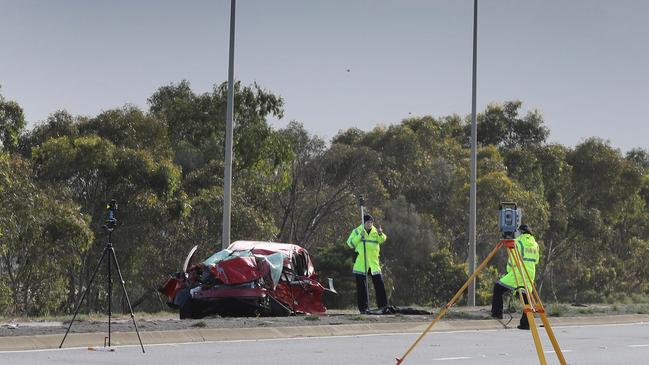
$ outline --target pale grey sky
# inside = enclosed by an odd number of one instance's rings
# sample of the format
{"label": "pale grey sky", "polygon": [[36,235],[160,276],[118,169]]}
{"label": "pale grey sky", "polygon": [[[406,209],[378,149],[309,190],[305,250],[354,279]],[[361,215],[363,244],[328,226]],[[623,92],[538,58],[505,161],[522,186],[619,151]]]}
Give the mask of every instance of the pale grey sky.
{"label": "pale grey sky", "polygon": [[[302,122],[310,131],[328,139],[342,129],[357,127],[367,130],[378,124],[392,124],[414,115],[470,114],[471,104],[471,74],[472,0],[237,0],[235,77],[246,84],[254,82],[285,98],[285,118],[272,123],[280,128],[293,119]],[[46,118],[50,113],[63,108],[74,114],[90,115],[129,103],[147,109],[146,100],[159,86],[188,79],[196,92],[204,92],[227,78],[229,15],[229,0],[198,1],[126,0],[0,0],[0,91],[6,98],[20,102],[31,125]],[[525,109],[536,108],[543,112],[553,141],[572,146],[593,135],[610,140],[612,145],[625,151],[634,147],[649,149],[647,107],[649,96],[649,2],[641,0],[481,0],[479,14],[478,107],[481,111],[489,102],[522,99]]]}

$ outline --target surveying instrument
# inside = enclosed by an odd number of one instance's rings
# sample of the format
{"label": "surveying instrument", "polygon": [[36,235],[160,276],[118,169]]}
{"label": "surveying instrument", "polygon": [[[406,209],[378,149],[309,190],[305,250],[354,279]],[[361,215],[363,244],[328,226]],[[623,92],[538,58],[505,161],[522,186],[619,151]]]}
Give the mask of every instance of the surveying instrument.
{"label": "surveying instrument", "polygon": [[[502,247],[507,249],[509,263],[514,271],[517,289],[515,290],[523,307],[523,313],[527,317],[540,364],[547,365],[537,326],[535,322],[535,314],[539,315],[549,339],[561,365],[567,365],[548,319],[547,315],[533,281],[523,262],[523,258],[514,238],[520,224],[522,215],[514,202],[501,202],[499,208],[499,222],[502,239],[468,279],[455,295],[440,311],[438,315],[408,349],[402,357],[397,359],[397,365],[401,364],[423,338],[440,319],[445,315],[447,310],[452,307],[469,285]],[[529,301],[525,300],[523,292],[528,293]]]}
{"label": "surveying instrument", "polygon": [[108,335],[104,342],[104,348],[108,347],[110,349],[111,343],[112,289],[113,282],[112,277],[112,267],[111,262],[114,263],[125,298],[128,304],[132,321],[143,353],[145,352],[134,316],[130,300],[126,291],[125,284],[112,243],[112,233],[117,227],[117,221],[116,214],[118,207],[116,200],[112,199],[107,205],[107,219],[103,227],[108,233],[108,239],[106,245],[90,279],[88,285],[76,307],[73,317],[70,323],[59,347],[62,348],[64,342],[72,326],[81,306],[104,259],[107,257],[107,265],[108,321]]}

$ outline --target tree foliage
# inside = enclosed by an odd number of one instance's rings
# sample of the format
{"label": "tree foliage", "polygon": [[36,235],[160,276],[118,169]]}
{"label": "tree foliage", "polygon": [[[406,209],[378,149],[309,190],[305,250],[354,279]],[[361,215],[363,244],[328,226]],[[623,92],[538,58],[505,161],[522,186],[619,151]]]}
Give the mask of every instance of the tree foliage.
{"label": "tree foliage", "polygon": [[19,157],[0,153],[0,191],[2,195],[0,218],[0,268],[3,274],[0,280],[0,290],[9,295],[0,302],[0,310],[10,313],[35,314],[57,312],[63,309],[70,293],[66,290],[72,277],[81,265],[81,257],[88,249],[94,237],[89,227],[89,217],[81,212],[78,206],[67,200],[61,200],[54,191],[38,187],[33,178],[29,162]]}
{"label": "tree foliage", "polygon": [[6,100],[0,93],[0,143],[3,151],[13,152],[18,148],[19,138],[22,133],[26,123],[24,117],[23,110],[17,102]]}
{"label": "tree foliage", "polygon": [[[149,99],[148,111],[129,105],[104,111],[95,116],[76,116],[60,109],[27,132],[21,106],[0,96],[0,210],[0,312],[35,314],[71,311],[85,288],[105,243],[105,202],[113,197],[120,203],[118,228],[114,233],[115,248],[136,309],[158,311],[165,307],[155,291],[163,274],[178,271],[188,249],[197,243],[204,257],[221,247],[225,129],[226,82],[199,95],[187,81],[160,87]],[[351,229],[360,224],[359,195],[364,195],[367,209],[383,227],[389,238],[382,248],[382,266],[391,303],[441,306],[467,278],[469,167],[469,119],[459,115],[418,117],[366,131],[355,128],[340,131],[330,142],[311,134],[297,120],[278,130],[267,119],[283,117],[284,100],[257,85],[235,84],[232,239],[268,240],[300,244],[308,249],[322,277],[334,277],[339,295],[327,300],[332,308],[355,305],[355,283],[351,272],[353,253],[344,243]],[[546,142],[549,132],[539,111],[522,112],[521,101],[490,104],[478,117],[477,244],[478,259],[483,259],[498,241],[497,210],[499,201],[517,201],[542,250],[537,283],[544,298],[582,302],[602,300],[618,292],[634,291],[649,294],[647,261],[649,254],[649,151],[638,148],[623,154],[602,139],[590,138],[572,148]],[[487,303],[493,282],[504,269],[507,255],[501,254],[478,280],[478,303]],[[84,308],[88,311],[105,310],[106,287],[93,285]],[[102,269],[95,282],[103,282],[106,274]],[[115,302],[122,302],[121,293],[114,292]]]}

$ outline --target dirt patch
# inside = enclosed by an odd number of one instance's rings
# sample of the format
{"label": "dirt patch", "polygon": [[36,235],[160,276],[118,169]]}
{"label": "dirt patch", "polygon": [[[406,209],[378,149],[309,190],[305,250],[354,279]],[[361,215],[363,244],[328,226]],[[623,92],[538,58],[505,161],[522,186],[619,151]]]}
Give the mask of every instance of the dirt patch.
{"label": "dirt patch", "polygon": [[[180,320],[175,313],[162,314],[153,316],[149,315],[135,316],[136,323],[139,331],[159,331],[204,328],[246,328],[304,326],[335,325],[367,323],[421,322],[433,320],[433,315],[362,315],[355,311],[329,311],[327,315],[321,316],[313,316],[299,315],[287,317],[252,317],[224,318],[216,316],[199,319],[193,319]],[[20,336],[58,334],[64,334],[69,324],[69,319],[65,321],[21,320],[14,321],[8,320],[0,324],[0,336]],[[104,332],[108,331],[108,320],[107,315],[103,320],[99,318],[75,320],[71,328],[70,333],[81,333]],[[135,330],[130,315],[120,315],[112,316],[111,327],[111,332],[131,332]]]}
{"label": "dirt patch", "polygon": [[[141,332],[191,329],[281,327],[335,325],[367,323],[391,323],[428,322],[434,319],[434,315],[361,315],[355,310],[330,310],[325,316],[313,316],[299,315],[287,317],[253,317],[225,318],[216,316],[193,320],[180,320],[177,313],[169,312],[154,314],[136,313],[135,318],[138,328]],[[71,317],[60,317],[54,320],[20,318],[0,320],[0,336],[26,336],[56,334],[64,335]],[[577,306],[566,304],[546,304],[546,309],[551,317],[569,316],[574,317],[586,317],[608,315],[649,313],[648,304],[614,305],[601,305]],[[94,314],[90,317],[82,316],[74,321],[70,333],[108,332],[107,315]],[[443,320],[490,319],[490,307],[454,307],[445,316]],[[129,314],[113,314],[111,325],[111,332],[133,332],[135,328]],[[520,312],[511,314],[516,321]]]}

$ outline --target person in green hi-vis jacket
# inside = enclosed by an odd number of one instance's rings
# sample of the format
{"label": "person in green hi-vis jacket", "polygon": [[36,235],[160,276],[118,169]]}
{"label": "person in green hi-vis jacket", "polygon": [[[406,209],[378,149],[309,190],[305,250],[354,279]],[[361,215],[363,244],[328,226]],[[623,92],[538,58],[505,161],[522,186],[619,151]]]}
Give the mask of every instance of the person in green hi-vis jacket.
{"label": "person in green hi-vis jacket", "polygon": [[[503,319],[503,294],[510,292],[514,292],[521,289],[525,303],[529,303],[528,295],[522,287],[524,278],[513,268],[513,263],[508,260],[507,267],[507,274],[495,283],[493,290],[492,303],[492,317],[499,319]],[[523,263],[533,283],[535,279],[536,266],[539,262],[540,254],[539,247],[528,225],[523,224],[519,227],[520,235],[516,240],[516,243],[523,259]],[[527,317],[524,312],[518,328],[526,330],[530,329]]]}
{"label": "person in green hi-vis jacket", "polygon": [[[364,224],[359,226],[352,231],[347,240],[347,244],[350,248],[354,249],[356,257],[352,272],[355,274],[357,287],[357,298],[358,308],[361,313],[365,313],[369,310],[368,295],[366,288],[366,270],[371,274],[374,287],[376,294],[376,300],[379,308],[383,308],[387,306],[387,297],[384,282],[382,277],[379,259],[380,255],[380,246],[387,240],[387,236],[383,232],[381,226],[374,227],[374,221],[372,215],[366,214],[363,218]],[[367,259],[367,264],[365,261],[365,255]],[[365,254],[364,251],[364,243],[365,245]]]}

